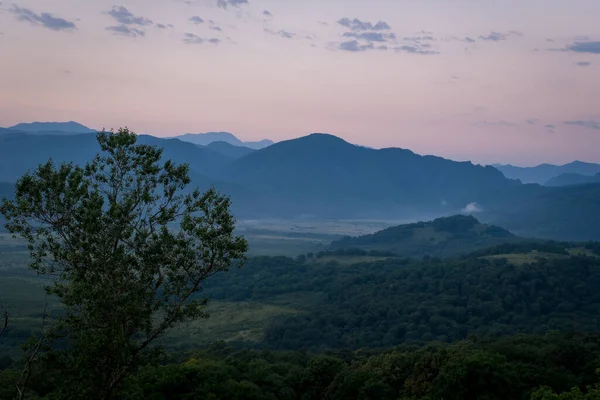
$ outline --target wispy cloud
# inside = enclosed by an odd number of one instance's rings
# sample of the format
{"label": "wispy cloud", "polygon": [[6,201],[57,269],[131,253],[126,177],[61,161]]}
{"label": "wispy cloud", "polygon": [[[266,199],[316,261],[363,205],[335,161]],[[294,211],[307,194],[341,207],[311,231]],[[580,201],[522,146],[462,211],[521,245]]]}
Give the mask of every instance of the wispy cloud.
{"label": "wispy cloud", "polygon": [[151,25],[154,23],[149,19],[144,17],[136,16],[132,13],[124,6],[113,6],[113,8],[106,13],[109,15],[121,24],[128,25],[137,25],[142,26]]}
{"label": "wispy cloud", "polygon": [[583,53],[600,54],[600,40],[595,42],[576,42],[568,46],[567,50],[575,52]]}
{"label": "wispy cloud", "polygon": [[116,35],[120,35],[132,37],[136,37],[145,36],[146,34],[143,30],[135,28],[125,25],[116,25],[114,26],[107,26],[105,29],[115,34]]}
{"label": "wispy cloud", "polygon": [[201,17],[197,16],[193,16],[189,18],[189,20],[190,22],[197,25],[201,24],[205,22]]}
{"label": "wispy cloud", "polygon": [[261,13],[265,16],[269,17],[273,17],[273,15],[270,11],[266,10],[265,10]]}
{"label": "wispy cloud", "polygon": [[371,42],[385,42],[389,39],[396,39],[396,35],[393,33],[386,34],[379,32],[359,32],[361,33],[353,32],[347,32],[342,35],[348,37],[365,40]]}
{"label": "wispy cloud", "polygon": [[267,33],[274,35],[279,36],[286,39],[293,39],[297,37],[297,34],[284,30],[274,31],[270,29],[266,28],[263,30]]}
{"label": "wispy cloud", "polygon": [[426,55],[434,55],[439,54],[439,52],[430,48],[430,46],[421,44],[422,45],[402,45],[393,48],[397,52],[404,52],[413,54]]}
{"label": "wispy cloud", "polygon": [[39,25],[55,31],[71,31],[76,29],[76,25],[72,22],[62,18],[56,17],[49,13],[43,12],[45,13],[38,14],[29,9],[14,5],[8,10],[12,13],[15,14],[18,20],[28,22],[35,25]]}
{"label": "wispy cloud", "polygon": [[184,36],[183,42],[186,44],[200,44],[204,43],[204,39],[195,34],[191,33],[185,33]]}
{"label": "wispy cloud", "polygon": [[374,49],[374,44],[372,43],[362,45],[356,40],[351,40],[353,41],[348,41],[340,43],[339,45],[339,49],[350,52],[360,52],[372,49]]}
{"label": "wispy cloud", "polygon": [[368,21],[362,21],[357,18],[351,19],[346,17],[341,19],[337,21],[337,23],[354,31],[363,31],[374,30],[372,31],[390,30],[391,26],[384,21],[379,21],[374,25]]}
{"label": "wispy cloud", "polygon": [[250,1],[246,0],[217,0],[217,5],[219,8],[226,9],[230,6],[235,7],[239,7],[243,5],[248,5]]}
{"label": "wispy cloud", "polygon": [[587,67],[591,65],[591,62],[587,61],[579,61],[581,62],[577,62],[576,65],[582,67]]}
{"label": "wispy cloud", "polygon": [[145,32],[142,30],[122,24],[120,25],[115,26],[111,26],[104,28],[108,31],[111,31],[113,34],[126,36],[131,37],[141,37],[145,36]]}
{"label": "wispy cloud", "polygon": [[508,39],[509,37],[514,36],[522,37],[523,33],[516,31],[510,31],[506,33],[496,32],[497,31],[493,31],[486,35],[481,35],[480,34],[479,39],[487,41],[503,41]]}
{"label": "wispy cloud", "polygon": [[201,44],[205,43],[216,44],[220,44],[221,40],[217,38],[213,38],[205,39],[195,34],[191,33],[185,33],[184,35],[183,42],[186,44]]}
{"label": "wispy cloud", "polygon": [[568,121],[563,123],[567,125],[568,125],[584,127],[585,128],[596,130],[600,130],[600,123],[599,121],[589,120],[579,120],[575,121]]}

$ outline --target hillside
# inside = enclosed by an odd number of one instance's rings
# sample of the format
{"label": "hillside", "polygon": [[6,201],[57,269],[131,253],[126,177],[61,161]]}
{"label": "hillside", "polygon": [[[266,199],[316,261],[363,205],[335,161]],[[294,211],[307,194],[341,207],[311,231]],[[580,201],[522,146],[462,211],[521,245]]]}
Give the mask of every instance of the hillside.
{"label": "hillside", "polygon": [[541,185],[558,176],[564,174],[578,174],[590,176],[600,173],[600,164],[589,163],[578,161],[563,165],[542,164],[534,167],[520,167],[509,165],[494,164],[493,166],[502,172],[508,179],[518,179],[525,183],[536,183]]}
{"label": "hillside", "polygon": [[93,133],[97,131],[92,129],[91,129],[79,123],[72,121],[67,122],[43,122],[21,123],[8,128],[11,130],[30,133],[42,133],[65,134],[70,134]]}
{"label": "hillside", "polygon": [[585,175],[574,173],[566,173],[555,177],[546,182],[545,186],[555,187],[594,183],[600,183],[600,172],[592,176]]}
{"label": "hillside", "polygon": [[331,249],[353,249],[374,250],[384,252],[389,252],[406,257],[420,257],[426,255],[440,257],[447,257],[472,252],[476,250],[506,243],[515,243],[525,241],[502,228],[483,224],[471,216],[457,215],[437,219],[427,222],[421,222],[396,226],[385,229],[372,234],[356,237],[346,237],[331,244]]}
{"label": "hillside", "polygon": [[227,142],[223,141],[217,141],[208,144],[204,147],[214,151],[232,158],[239,158],[253,152],[255,150],[248,147],[233,145]]}
{"label": "hillside", "polygon": [[248,185],[278,200],[280,206],[272,211],[282,216],[312,215],[316,217],[413,217],[417,214],[439,215],[457,212],[473,201],[477,201],[479,194],[489,189],[510,187],[519,184],[505,178],[501,173],[492,167],[476,166],[469,162],[456,162],[438,157],[418,155],[408,150],[395,148],[375,150],[352,145],[337,137],[325,134],[314,134],[301,138],[278,143],[236,160],[225,168],[220,179]]}
{"label": "hillside", "polygon": [[199,133],[195,134],[189,133],[174,137],[182,141],[193,143],[199,145],[206,146],[214,142],[225,142],[235,146],[246,147],[253,149],[259,149],[267,147],[273,144],[273,142],[269,140],[263,140],[255,142],[243,142],[234,135],[228,132],[209,132],[205,133]]}
{"label": "hillside", "polygon": [[[50,158],[57,162],[71,161],[77,164],[82,164],[90,160],[100,151],[95,134],[86,134],[67,136],[16,134],[0,135],[0,181],[13,182],[29,169],[33,169]],[[164,146],[164,157],[183,162],[189,163],[192,170],[208,177],[233,159],[211,150],[176,140],[166,140],[144,135],[139,135],[139,143]]]}

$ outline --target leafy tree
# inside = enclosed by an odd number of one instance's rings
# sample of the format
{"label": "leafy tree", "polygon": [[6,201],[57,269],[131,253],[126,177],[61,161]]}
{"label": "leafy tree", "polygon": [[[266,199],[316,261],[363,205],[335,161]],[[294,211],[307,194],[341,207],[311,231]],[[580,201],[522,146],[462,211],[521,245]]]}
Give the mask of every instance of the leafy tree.
{"label": "leafy tree", "polygon": [[211,189],[202,194],[199,190],[185,190],[190,183],[188,166],[161,161],[162,149],[136,143],[137,136],[126,128],[113,132],[101,132],[96,135],[102,152],[84,167],[66,163],[56,167],[51,160],[18,179],[14,200],[4,200],[0,208],[10,232],[28,240],[32,267],[38,274],[55,276],[53,284],[46,288],[47,292],[58,297],[64,306],[48,337],[55,346],[45,357],[45,367],[60,371],[59,398],[107,399],[116,397],[123,381],[156,352],[158,340],[179,322],[208,316],[203,310],[206,300],[198,296],[206,279],[217,272],[226,270],[234,263],[243,263],[248,245],[243,238],[234,236],[235,221],[230,212],[230,200]]}

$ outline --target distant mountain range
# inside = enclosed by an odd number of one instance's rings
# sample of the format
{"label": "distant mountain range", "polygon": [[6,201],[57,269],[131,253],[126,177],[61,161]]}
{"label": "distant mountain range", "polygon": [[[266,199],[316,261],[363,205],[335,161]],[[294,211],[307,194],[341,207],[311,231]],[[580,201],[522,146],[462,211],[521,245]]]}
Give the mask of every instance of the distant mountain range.
{"label": "distant mountain range", "polygon": [[[165,158],[189,164],[193,183],[203,189],[213,186],[232,197],[234,214],[239,218],[308,218],[323,219],[339,218],[372,219],[376,218],[429,220],[438,217],[462,213],[476,214],[481,222],[503,226],[518,235],[565,240],[600,239],[600,184],[576,185],[561,187],[546,187],[535,184],[526,184],[507,178],[495,167],[455,161],[433,156],[422,156],[405,149],[391,148],[376,150],[354,145],[329,134],[312,134],[301,138],[281,142],[256,150],[223,141],[213,141],[203,146],[173,138],[164,139],[140,134],[139,142],[163,147]],[[22,174],[51,158],[56,162],[71,161],[80,165],[91,159],[99,150],[94,134],[40,134],[45,131],[28,132],[5,129],[0,136],[0,182],[14,183]]]}
{"label": "distant mountain range", "polygon": [[545,183],[545,186],[565,186],[585,184],[600,183],[600,172],[592,176],[579,174],[575,173],[566,173],[557,176],[551,179]]}
{"label": "distant mountain range", "polygon": [[[536,183],[542,185],[559,176],[565,174],[577,174],[587,176],[592,176],[600,172],[600,164],[588,163],[576,161],[571,163],[563,165],[542,164],[534,167],[520,167],[509,165],[494,164],[493,166],[502,172],[508,179],[518,179],[525,183]],[[553,185],[557,185],[555,181]]]}
{"label": "distant mountain range", "polygon": [[383,252],[390,252],[400,256],[409,257],[421,257],[425,255],[436,256],[442,258],[466,253],[507,243],[517,243],[525,240],[500,227],[482,224],[474,216],[457,215],[437,219],[427,222],[421,222],[390,227],[372,234],[356,237],[346,237],[331,244],[331,250],[343,249],[347,250],[351,249],[372,250]]}
{"label": "distant mountain range", "polygon": [[273,144],[274,142],[266,139],[264,140],[253,142],[243,142],[234,135],[228,132],[209,132],[205,133],[192,134],[190,133],[173,137],[174,138],[199,145],[205,146],[215,142],[225,142],[235,146],[244,147],[257,150],[267,147]]}
{"label": "distant mountain range", "polygon": [[5,129],[11,131],[24,132],[32,134],[46,134],[50,133],[57,134],[73,134],[92,133],[97,131],[92,129],[91,129],[79,123],[72,121],[67,122],[43,122],[21,123]]}

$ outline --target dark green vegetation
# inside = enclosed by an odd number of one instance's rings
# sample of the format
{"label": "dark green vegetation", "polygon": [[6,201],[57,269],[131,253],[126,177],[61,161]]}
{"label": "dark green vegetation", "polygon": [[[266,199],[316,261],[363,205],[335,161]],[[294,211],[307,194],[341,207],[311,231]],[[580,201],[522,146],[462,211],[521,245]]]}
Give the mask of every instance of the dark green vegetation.
{"label": "dark green vegetation", "polygon": [[[283,352],[240,350],[219,343],[184,358],[166,360],[161,364],[143,368],[126,382],[124,390],[120,394],[120,399],[204,399],[251,400],[318,400],[322,399],[351,400],[478,399],[503,400],[598,399],[598,390],[592,389],[589,397],[574,395],[552,398],[552,392],[575,392],[597,382],[596,370],[600,356],[600,339],[593,335],[563,335],[551,333],[543,336],[522,336],[494,341],[486,341],[476,338],[451,345],[434,344],[421,348],[405,346],[385,351],[337,352],[319,355],[303,352]],[[52,399],[52,393],[62,377],[47,371],[40,371],[35,377],[33,389],[42,398]],[[11,387],[15,377],[13,371],[8,370],[0,374],[0,399],[11,399]]]}
{"label": "dark green vegetation", "polygon": [[[212,189],[204,193],[184,188],[189,184],[224,186],[243,202],[237,213],[249,215],[290,215],[297,212],[338,214],[349,215],[378,206],[371,216],[403,211],[447,213],[467,205],[487,222],[499,217],[527,230],[539,222],[539,235],[594,237],[598,186],[580,185],[554,189],[507,180],[494,169],[418,155],[401,149],[371,150],[353,146],[329,135],[314,135],[245,154],[225,143],[201,147],[179,141],[132,135],[127,131],[97,137],[104,153],[85,168],[47,163],[18,181],[16,197],[1,206],[10,230],[29,240],[31,247],[0,234],[0,307],[9,310],[7,328],[0,337],[0,399],[25,398],[58,399],[391,399],[395,400],[472,399],[599,399],[600,390],[594,388],[600,363],[600,244],[525,240],[502,228],[462,215],[379,230],[346,223],[321,221],[320,232],[308,218],[283,230],[281,221],[246,222],[234,228],[248,235],[253,255],[241,269],[224,270],[243,261],[247,243],[235,234],[228,201]],[[31,146],[33,156],[41,158],[50,148],[56,161],[74,159],[81,166],[94,151],[88,135],[71,136],[83,149],[77,149],[62,135],[7,134],[0,137],[8,147]],[[183,160],[192,159],[188,168],[158,161],[163,154]],[[0,193],[12,194],[13,183],[0,186]],[[165,145],[164,152],[145,144]],[[578,208],[563,213],[575,201]],[[357,237],[340,239],[351,232]]]}
{"label": "dark green vegetation", "polygon": [[60,309],[51,314],[44,306],[40,335],[31,337],[25,346],[27,362],[15,384],[19,398],[25,398],[38,368],[61,377],[54,394],[60,398],[117,399],[125,380],[157,356],[156,342],[179,324],[205,317],[205,301],[197,295],[207,277],[244,261],[248,242],[234,234],[235,222],[229,211],[230,200],[212,189],[202,193],[197,188],[188,193],[182,191],[190,182],[187,165],[178,165],[162,158],[162,149],[137,143],[137,136],[124,128],[115,133],[98,132],[97,139],[102,152],[83,166],[64,163],[58,166],[49,161],[17,180],[14,200],[2,200],[0,212],[6,218],[6,229],[27,243],[31,269],[46,279],[45,292],[59,303]]}
{"label": "dark green vegetation", "polygon": [[600,172],[600,165],[598,164],[576,161],[568,164],[561,165],[542,164],[534,167],[518,167],[510,165],[505,165],[495,164],[494,166],[502,172],[507,178],[520,180],[524,183],[535,183],[543,185],[552,179],[563,174],[577,174],[587,176],[592,176]]}
{"label": "dark green vegetation", "polygon": [[[189,164],[192,184],[205,190],[212,186],[221,192],[231,196],[234,214],[240,219],[264,219],[268,218],[293,219],[413,219],[426,220],[441,216],[457,214],[471,204],[481,222],[502,226],[519,235],[562,240],[600,240],[600,183],[582,188],[527,185],[506,178],[494,167],[484,167],[467,162],[456,162],[433,156],[420,156],[408,150],[394,148],[375,150],[353,145],[331,135],[314,134],[308,136],[271,145],[257,151],[211,140],[205,147],[175,139],[163,139],[140,135],[140,143],[163,146],[165,157]],[[99,150],[93,134],[71,135],[44,132],[31,134],[13,132],[0,135],[0,182],[14,182],[20,175],[51,157],[58,162],[70,159],[80,166]]]}
{"label": "dark green vegetation", "polygon": [[471,216],[460,216],[444,217],[431,221],[391,227],[372,234],[356,237],[346,237],[331,244],[331,249],[355,249],[372,250],[390,253],[407,257],[421,257],[427,255],[443,258],[471,252],[476,250],[506,243],[521,242],[525,240],[518,237],[503,228],[481,224],[477,219]]}

